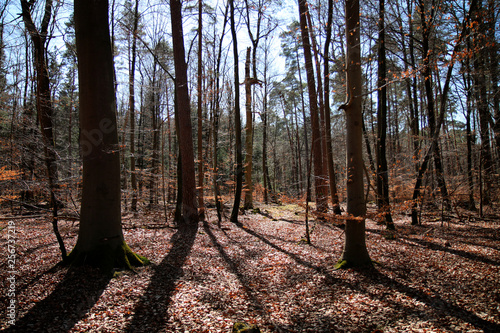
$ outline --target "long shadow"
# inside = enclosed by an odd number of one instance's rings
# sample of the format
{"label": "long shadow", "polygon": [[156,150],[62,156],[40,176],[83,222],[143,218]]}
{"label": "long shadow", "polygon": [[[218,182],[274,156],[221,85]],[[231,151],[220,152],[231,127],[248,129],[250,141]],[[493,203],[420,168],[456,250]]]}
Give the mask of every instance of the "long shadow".
{"label": "long shadow", "polygon": [[[435,294],[428,294],[408,285],[406,285],[388,276],[383,274],[375,269],[372,269],[368,271],[360,271],[364,276],[374,284],[379,284],[390,289],[396,290],[408,296],[425,304],[432,309],[439,315],[443,317],[447,316],[451,316],[469,323],[482,330],[486,333],[493,333],[500,332],[500,325],[483,319],[481,318],[471,311],[465,309]],[[370,293],[369,291],[365,291],[366,293]]]}
{"label": "long shadow", "polygon": [[329,283],[333,284],[334,283],[339,282],[337,278],[331,275],[324,267],[318,266],[306,261],[295,254],[282,248],[275,244],[270,241],[255,231],[243,226],[244,225],[239,222],[233,224],[240,228],[240,229],[262,241],[264,243],[270,246],[276,250],[288,256],[298,264],[307,268],[314,270],[319,273],[325,276]]}
{"label": "long shadow", "polygon": [[[413,238],[405,236],[399,236],[401,239],[418,244],[431,250],[437,251],[441,251],[445,252],[465,258],[470,260],[484,263],[489,265],[500,266],[500,261],[499,261],[473,253],[462,250],[454,249],[453,247],[449,247],[436,243],[422,239]],[[369,232],[377,234],[382,235],[382,231],[374,229],[367,229],[367,232]],[[481,246],[483,245],[467,243],[476,246]],[[462,242],[461,240],[458,242]]]}
{"label": "long shadow", "polygon": [[67,332],[71,330],[75,324],[83,318],[95,304],[109,283],[110,278],[104,275],[97,270],[87,267],[76,267],[69,270],[62,281],[57,285],[55,289],[48,297],[37,303],[22,317],[17,320],[15,325],[8,328],[5,332]]}
{"label": "long shadow", "polygon": [[162,330],[167,320],[167,310],[170,303],[172,295],[175,289],[175,283],[183,274],[183,266],[192,249],[197,234],[198,224],[179,227],[178,231],[171,238],[172,246],[170,251],[160,264],[154,268],[154,273],[146,290],[139,302],[135,306],[133,318],[124,331],[132,333],[141,332],[158,332]]}
{"label": "long shadow", "polygon": [[219,253],[221,257],[227,265],[229,269],[237,278],[243,288],[251,303],[255,310],[257,310],[261,315],[265,315],[264,309],[264,305],[258,300],[249,284],[249,277],[246,277],[240,270],[237,263],[232,259],[230,257],[224,249],[222,245],[219,243],[206,222],[205,221],[203,225],[205,233],[209,236],[210,240]]}
{"label": "long shadow", "polygon": [[412,238],[408,238],[407,240],[417,243],[432,250],[438,251],[442,251],[462,257],[470,260],[484,263],[489,265],[500,266],[500,262],[480,255],[473,253],[448,247],[429,241]]}

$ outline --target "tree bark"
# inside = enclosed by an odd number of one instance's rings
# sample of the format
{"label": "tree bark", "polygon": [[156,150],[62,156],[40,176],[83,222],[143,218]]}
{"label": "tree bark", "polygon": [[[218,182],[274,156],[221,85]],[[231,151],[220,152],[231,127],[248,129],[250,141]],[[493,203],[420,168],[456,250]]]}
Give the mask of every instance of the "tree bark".
{"label": "tree bark", "polygon": [[391,214],[389,199],[389,191],[388,170],[386,154],[387,117],[387,92],[386,85],[387,81],[386,72],[385,26],[385,0],[379,0],[379,14],[378,29],[379,33],[378,48],[378,68],[377,93],[378,97],[377,108],[377,147],[376,151],[377,185],[377,201],[379,212],[382,213],[387,229],[394,230],[394,225]]}
{"label": "tree bark", "polygon": [[137,183],[135,167],[136,162],[135,155],[135,79],[136,51],[136,37],[137,33],[139,16],[138,13],[138,6],[139,0],[136,0],[133,15],[133,29],[131,33],[132,43],[132,48],[130,56],[129,79],[129,105],[130,127],[130,174],[132,193],[131,210],[135,212],[137,211]]}
{"label": "tree bark", "polygon": [[53,212],[52,224],[54,232],[60,248],[62,259],[65,260],[67,256],[66,249],[58,228],[58,211],[59,201],[56,195],[56,191],[58,179],[58,166],[57,164],[58,156],[55,150],[55,146],[53,128],[53,105],[51,97],[50,79],[48,69],[48,63],[46,55],[46,48],[48,29],[52,13],[52,0],[46,0],[44,13],[41,25],[40,30],[37,29],[32,19],[30,10],[31,4],[25,0],[21,0],[22,14],[26,29],[33,43],[36,78],[36,104],[38,120],[40,127],[43,142],[44,156],[48,179],[50,196],[50,201]]}
{"label": "tree bark", "polygon": [[83,186],[80,219],[80,225],[77,243],[69,256],[69,262],[90,264],[100,267],[107,272],[111,272],[114,268],[127,268],[147,264],[147,259],[133,253],[124,240],[121,223],[120,159],[117,129],[112,50],[111,46],[108,21],[108,2],[104,0],[97,0],[91,3],[83,0],[75,0],[74,12],[78,61],[80,109],[80,122],[81,130],[80,143],[83,159]]}
{"label": "tree bark", "polygon": [[[435,150],[438,145],[438,141],[441,127],[444,121],[446,106],[448,92],[454,65],[454,60],[449,65],[441,97],[439,115],[435,129],[432,133],[431,144],[424,156],[424,160],[420,166],[417,176],[414,188],[412,200],[413,200],[411,211],[412,220],[411,225],[419,225],[417,209],[418,203],[417,201],[420,195],[420,192],[424,175],[427,170],[430,159],[435,152]],[[470,6],[469,12],[467,16],[463,21],[460,34],[454,48],[451,59],[455,59],[463,38],[468,30],[468,22],[470,22],[470,17],[474,10],[478,0],[472,0]],[[422,7],[423,3],[421,3]]]}
{"label": "tree bark", "polygon": [[333,154],[331,130],[331,119],[330,115],[331,111],[330,104],[330,90],[329,86],[330,82],[329,57],[329,48],[331,41],[333,18],[333,0],[328,0],[328,13],[327,34],[324,49],[324,102],[325,124],[326,146],[326,156],[328,167],[330,194],[334,213],[340,215],[341,211],[338,197],[336,180],[335,169],[335,165],[333,159]]}
{"label": "tree bark", "polygon": [[157,77],[157,60],[156,57],[153,61],[151,88],[151,102],[150,111],[151,109],[152,142],[151,173],[149,179],[150,189],[149,207],[152,208],[158,203],[157,190],[158,182],[157,182],[159,158],[160,141],[159,116],[159,91],[160,87],[157,87],[158,83]]}
{"label": "tree bark", "polygon": [[486,62],[487,56],[486,51],[489,51],[483,46],[489,44],[486,38],[487,30],[487,26],[484,22],[485,10],[482,6],[482,1],[480,1],[476,10],[475,18],[478,22],[477,31],[475,31],[474,46],[474,50],[479,50],[475,53],[473,62],[474,72],[473,76],[474,82],[474,92],[479,118],[481,145],[481,157],[480,161],[484,175],[484,182],[485,186],[483,194],[483,204],[489,204],[491,200],[492,183],[493,165],[492,153],[490,143],[490,133],[489,120],[491,116],[489,108],[490,101],[488,94],[486,72]]}
{"label": "tree bark", "polygon": [[196,196],[196,183],[194,159],[194,154],[192,134],[192,127],[190,113],[190,104],[188,88],[187,71],[187,65],[185,61],[185,54],[183,33],[181,0],[170,0],[173,47],[174,55],[176,95],[177,99],[179,129],[178,134],[182,171],[182,207],[183,222],[186,224],[197,224],[199,220]]}
{"label": "tree bark", "polygon": [[[487,30],[489,43],[487,43],[490,62],[489,63],[489,71],[491,76],[493,101],[493,106],[494,114],[493,112],[494,122],[493,128],[494,134],[494,138],[496,145],[496,150],[498,158],[500,158],[500,103],[499,70],[498,66],[499,58],[499,44],[496,37],[496,31],[497,17],[498,17],[496,8],[498,7],[497,1],[489,0],[488,3],[488,26]],[[497,164],[497,170],[500,170],[500,164]]]}
{"label": "tree bark", "polygon": [[234,78],[235,104],[234,117],[235,121],[234,125],[235,129],[235,139],[236,161],[236,187],[233,207],[230,219],[230,221],[236,223],[238,220],[239,209],[241,198],[243,175],[242,147],[241,136],[240,100],[239,91],[239,75],[238,54],[237,39],[235,23],[235,17],[234,0],[230,0],[231,31],[232,36],[234,65]]}
{"label": "tree bark", "polygon": [[203,130],[202,107],[202,90],[203,70],[202,57],[203,53],[202,48],[203,28],[202,19],[203,1],[199,0],[198,15],[198,62],[197,85],[197,104],[198,127],[197,131],[198,136],[197,140],[198,148],[198,194],[199,216],[200,220],[204,221],[204,170],[203,147]]}
{"label": "tree bark", "polygon": [[220,92],[220,71],[222,52],[223,45],[222,44],[225,33],[225,28],[227,23],[228,11],[228,4],[226,4],[224,16],[224,20],[222,30],[223,30],[220,39],[218,47],[216,67],[215,70],[215,104],[213,120],[213,164],[214,174],[213,178],[214,194],[217,213],[218,219],[219,228],[222,220],[222,204],[220,198],[219,178],[218,161],[218,133],[219,127],[220,105],[220,99],[221,101]]}
{"label": "tree bark", "polygon": [[[430,13],[426,11],[425,1],[419,0],[419,7],[421,18],[423,67],[422,74],[424,81],[425,92],[427,100],[427,112],[429,128],[429,135],[432,140],[433,133],[440,130],[436,126],[436,118],[433,85],[431,65],[431,59],[432,51],[429,46],[433,20],[434,16],[435,6],[431,6]],[[444,177],[444,170],[442,165],[439,140],[432,144],[434,145],[433,154],[433,158],[436,170],[436,174],[438,185],[440,189],[444,206],[449,208],[449,198],[445,180]]]}
{"label": "tree bark", "polygon": [[319,213],[325,213],[328,209],[328,194],[327,196],[328,189],[325,183],[326,176],[324,173],[322,147],[322,139],[320,127],[319,113],[312,58],[307,21],[308,9],[306,0],[298,0],[299,7],[300,23],[305,63],[307,78],[312,128],[312,147],[313,151],[315,183],[316,199],[316,208]]}
{"label": "tree bark", "polygon": [[247,47],[247,55],[245,66],[245,85],[246,105],[245,103],[246,111],[246,131],[245,144],[246,148],[245,161],[245,187],[244,208],[245,210],[253,208],[253,187],[252,178],[253,156],[253,130],[252,107],[252,91],[251,93],[252,79],[250,76],[250,59],[251,47]]}
{"label": "tree bark", "polygon": [[346,0],[345,10],[347,51],[347,84],[348,98],[343,107],[346,113],[347,145],[347,212],[350,218],[346,219],[344,248],[341,258],[337,267],[353,267],[371,266],[371,260],[367,250],[365,238],[365,222],[366,206],[364,198],[363,170],[362,143],[362,84],[359,4],[359,0]]}

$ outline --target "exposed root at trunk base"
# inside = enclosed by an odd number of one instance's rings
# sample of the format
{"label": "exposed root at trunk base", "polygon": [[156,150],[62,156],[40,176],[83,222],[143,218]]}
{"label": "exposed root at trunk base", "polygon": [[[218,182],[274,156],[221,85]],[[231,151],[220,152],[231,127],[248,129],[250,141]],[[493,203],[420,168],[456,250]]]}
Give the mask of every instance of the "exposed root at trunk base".
{"label": "exposed root at trunk base", "polygon": [[371,260],[367,262],[360,263],[343,259],[340,259],[334,267],[335,270],[345,269],[354,268],[369,268],[373,267],[373,263]]}
{"label": "exposed root at trunk base", "polygon": [[92,250],[83,252],[78,249],[78,244],[68,256],[64,264],[69,266],[88,265],[97,267],[107,274],[114,274],[115,271],[126,270],[134,271],[134,268],[144,266],[151,262],[146,258],[133,252],[123,239],[119,244],[108,242],[97,246]]}

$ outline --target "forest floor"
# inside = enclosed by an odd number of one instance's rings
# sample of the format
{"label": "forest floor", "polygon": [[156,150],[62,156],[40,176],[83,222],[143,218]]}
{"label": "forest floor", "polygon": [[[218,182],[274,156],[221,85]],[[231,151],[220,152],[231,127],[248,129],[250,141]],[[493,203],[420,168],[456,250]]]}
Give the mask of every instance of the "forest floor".
{"label": "forest floor", "polygon": [[[259,205],[259,210],[240,215],[240,223],[234,224],[225,219],[219,229],[214,211],[208,210],[208,221],[200,223],[197,229],[183,231],[165,226],[163,214],[155,211],[143,211],[135,216],[125,215],[123,219],[125,239],[133,250],[151,260],[153,264],[133,272],[124,272],[111,279],[88,267],[70,269],[56,266],[61,256],[48,217],[0,219],[0,268],[3,289],[0,298],[0,329],[19,332],[230,332],[235,321],[257,324],[262,332],[500,332],[500,219],[492,215],[484,219],[464,214],[443,223],[434,215],[423,215],[423,226],[411,226],[407,214],[395,215],[396,232],[389,231],[367,218],[367,245],[375,268],[362,270],[334,268],[342,252],[344,232],[330,221],[323,222],[311,221],[311,246],[302,242],[305,232],[304,209],[294,205]],[[60,228],[68,250],[73,247],[77,239],[78,221],[60,220]],[[8,239],[9,223],[15,230],[15,275],[11,274],[8,265]],[[16,326],[10,325],[6,311],[11,299],[15,299]],[[15,290],[11,284],[13,275],[15,279]],[[8,292],[15,292],[15,298],[10,297]]]}

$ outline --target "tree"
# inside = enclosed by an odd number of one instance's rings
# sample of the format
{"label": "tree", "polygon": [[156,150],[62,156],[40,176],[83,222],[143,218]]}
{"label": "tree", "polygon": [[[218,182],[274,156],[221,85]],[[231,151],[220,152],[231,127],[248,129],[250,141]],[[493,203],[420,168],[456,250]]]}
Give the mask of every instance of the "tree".
{"label": "tree", "polygon": [[204,170],[203,166],[204,162],[203,157],[203,132],[202,109],[202,87],[203,73],[202,54],[203,56],[202,48],[203,32],[202,17],[203,1],[199,0],[198,7],[198,62],[197,85],[197,95],[198,137],[198,185],[199,190],[198,193],[198,203],[200,211],[200,219],[204,220]]}
{"label": "tree", "polygon": [[229,0],[230,8],[230,25],[232,37],[234,64],[234,89],[235,93],[234,116],[235,121],[234,126],[235,126],[236,170],[236,188],[233,207],[230,219],[231,222],[238,222],[239,209],[241,198],[243,175],[242,146],[241,137],[240,101],[239,90],[239,75],[238,54],[237,37],[235,23],[235,15],[234,0]]}
{"label": "tree", "polygon": [[484,21],[485,11],[482,6],[482,1],[479,0],[475,15],[475,19],[478,23],[478,27],[474,34],[474,46],[476,51],[473,62],[474,72],[473,78],[475,83],[474,88],[474,92],[479,118],[481,145],[481,164],[484,171],[484,179],[485,189],[481,195],[484,203],[489,204],[491,200],[490,196],[492,189],[492,175],[494,171],[493,165],[493,161],[490,143],[490,128],[489,121],[491,118],[489,107],[490,102],[488,96],[486,73],[486,62],[488,49],[482,45],[488,45],[486,37],[487,25]]}
{"label": "tree", "polygon": [[379,210],[382,214],[388,229],[395,229],[390,210],[389,197],[389,192],[388,171],[386,153],[387,117],[387,85],[386,62],[385,31],[385,0],[379,0],[379,16],[378,63],[378,67],[377,94],[378,98],[377,105],[377,129],[376,164],[377,186],[377,202]]}
{"label": "tree", "polygon": [[178,125],[179,127],[177,133],[178,135],[182,172],[182,209],[183,223],[187,225],[197,225],[199,220],[197,202],[193,141],[192,136],[192,127],[190,115],[190,104],[188,88],[187,71],[187,65],[185,59],[185,54],[182,21],[182,6],[180,0],[173,0],[170,2],[173,48],[175,72],[175,84]]}
{"label": "tree", "polygon": [[247,52],[245,66],[245,91],[246,101],[245,105],[246,109],[246,129],[245,144],[246,148],[245,169],[245,182],[246,188],[244,202],[244,209],[249,209],[253,208],[253,182],[252,178],[253,160],[253,128],[252,99],[251,86],[260,82],[255,77],[251,77],[250,72],[250,59],[251,47],[247,47]]}
{"label": "tree", "polygon": [[58,211],[59,201],[56,197],[56,190],[58,179],[58,167],[57,163],[58,157],[55,147],[53,128],[53,105],[52,100],[46,48],[48,29],[52,13],[52,0],[45,1],[44,14],[42,20],[40,29],[37,29],[31,16],[31,8],[32,4],[25,0],[21,0],[22,15],[25,26],[33,44],[36,79],[36,106],[38,119],[42,136],[44,151],[44,157],[47,173],[49,186],[51,206],[53,210],[53,214],[52,225],[61,251],[62,259],[65,260],[67,255],[64,243],[58,229]]}
{"label": "tree", "polygon": [[359,0],[346,0],[345,8],[347,56],[346,60],[347,82],[347,99],[345,104],[341,106],[345,111],[346,115],[347,157],[347,210],[348,216],[345,226],[345,239],[343,252],[337,267],[358,267],[371,265],[371,260],[367,250],[365,238],[365,220],[366,206],[364,196],[363,171],[362,143],[362,84],[359,5]]}
{"label": "tree", "polygon": [[[420,195],[420,193],[424,175],[427,170],[431,157],[436,156],[436,149],[438,146],[438,141],[441,127],[444,121],[446,110],[448,92],[454,65],[454,60],[460,48],[462,39],[463,39],[469,30],[470,19],[472,12],[473,14],[477,5],[477,0],[472,0],[469,8],[469,12],[463,20],[460,32],[453,50],[451,57],[452,61],[448,64],[448,68],[440,100],[440,106],[438,118],[431,137],[431,143],[420,166],[415,183],[412,199],[413,201],[411,211],[412,220],[411,225],[418,225],[417,200]],[[427,49],[424,42],[424,49]],[[420,6],[425,6],[422,2]],[[424,59],[424,63],[429,60]],[[442,193],[443,197],[444,197],[446,193]],[[425,33],[427,29],[423,29]],[[424,19],[425,15],[421,18]],[[426,91],[428,90],[426,86]]]}
{"label": "tree", "polygon": [[327,34],[324,49],[324,102],[325,124],[326,148],[326,156],[328,168],[330,192],[334,213],[340,215],[341,211],[337,190],[335,170],[335,166],[333,160],[332,140],[331,131],[331,119],[330,115],[331,111],[330,104],[330,76],[329,49],[331,41],[333,18],[333,0],[328,0],[328,11]]}
{"label": "tree", "polygon": [[[427,101],[427,114],[430,133],[429,134],[430,138],[432,138],[434,133],[440,129],[436,125],[436,120],[435,103],[433,87],[432,64],[433,51],[430,47],[431,36],[434,29],[433,24],[436,17],[435,14],[439,7],[433,2],[427,6],[431,8],[426,8],[427,1],[419,0],[418,4],[421,18],[422,44],[422,67],[423,65],[422,73]],[[438,186],[439,186],[445,207],[449,207],[448,193],[444,176],[444,171],[441,158],[439,140],[432,144],[434,145],[433,153],[433,157],[436,173]]]}
{"label": "tree", "polygon": [[139,17],[138,8],[139,0],[136,0],[132,14],[132,29],[131,34],[132,44],[130,53],[129,68],[129,100],[130,134],[130,176],[132,192],[131,210],[135,212],[137,209],[137,180],[135,166],[136,168],[135,149],[135,123],[136,125],[135,116],[135,74],[136,60],[137,38]]}
{"label": "tree", "polygon": [[223,49],[223,41],[228,18],[228,12],[229,4],[226,3],[222,28],[222,32],[219,40],[217,52],[215,49],[216,46],[214,42],[214,51],[217,55],[214,72],[215,77],[214,90],[215,96],[213,116],[213,171],[214,169],[213,184],[215,201],[218,219],[218,224],[219,228],[222,218],[222,206],[220,198],[219,173],[218,152],[219,152],[218,145],[219,124],[220,112],[221,90],[220,85],[222,49]]}
{"label": "tree", "polygon": [[83,186],[78,240],[68,259],[69,263],[83,263],[98,266],[108,273],[114,268],[130,268],[148,263],[147,259],[134,253],[125,242],[122,229],[121,217],[120,163],[116,115],[116,103],[114,85],[113,60],[108,21],[108,0],[97,0],[91,3],[84,0],[75,0],[74,10],[79,82],[81,136],[80,143],[83,160]]}
{"label": "tree", "polygon": [[308,10],[307,0],[298,0],[299,7],[300,23],[307,79],[307,83],[309,96],[309,103],[311,116],[312,130],[312,145],[314,165],[316,200],[316,209],[321,213],[326,212],[328,208],[327,195],[328,188],[325,183],[325,177],[324,173],[322,147],[321,141],[322,141],[320,126],[316,87],[315,83],[310,41],[309,36],[307,20]]}
{"label": "tree", "polygon": [[[252,46],[247,51],[247,58],[245,66],[245,83],[246,105],[246,128],[245,145],[246,149],[245,154],[245,186],[244,209],[249,209],[253,207],[253,146],[253,139],[254,135],[253,130],[253,116],[252,109],[253,107],[251,86],[261,82],[257,80],[257,53],[258,47],[261,37],[266,36],[278,25],[271,26],[270,21],[268,31],[261,31],[262,21],[265,16],[265,12],[271,2],[265,0],[261,0],[251,3],[247,0],[245,0],[245,19],[248,33]],[[251,9],[255,9],[257,13],[255,34],[252,32],[250,14]],[[250,73],[250,51],[252,54],[252,76]]]}

